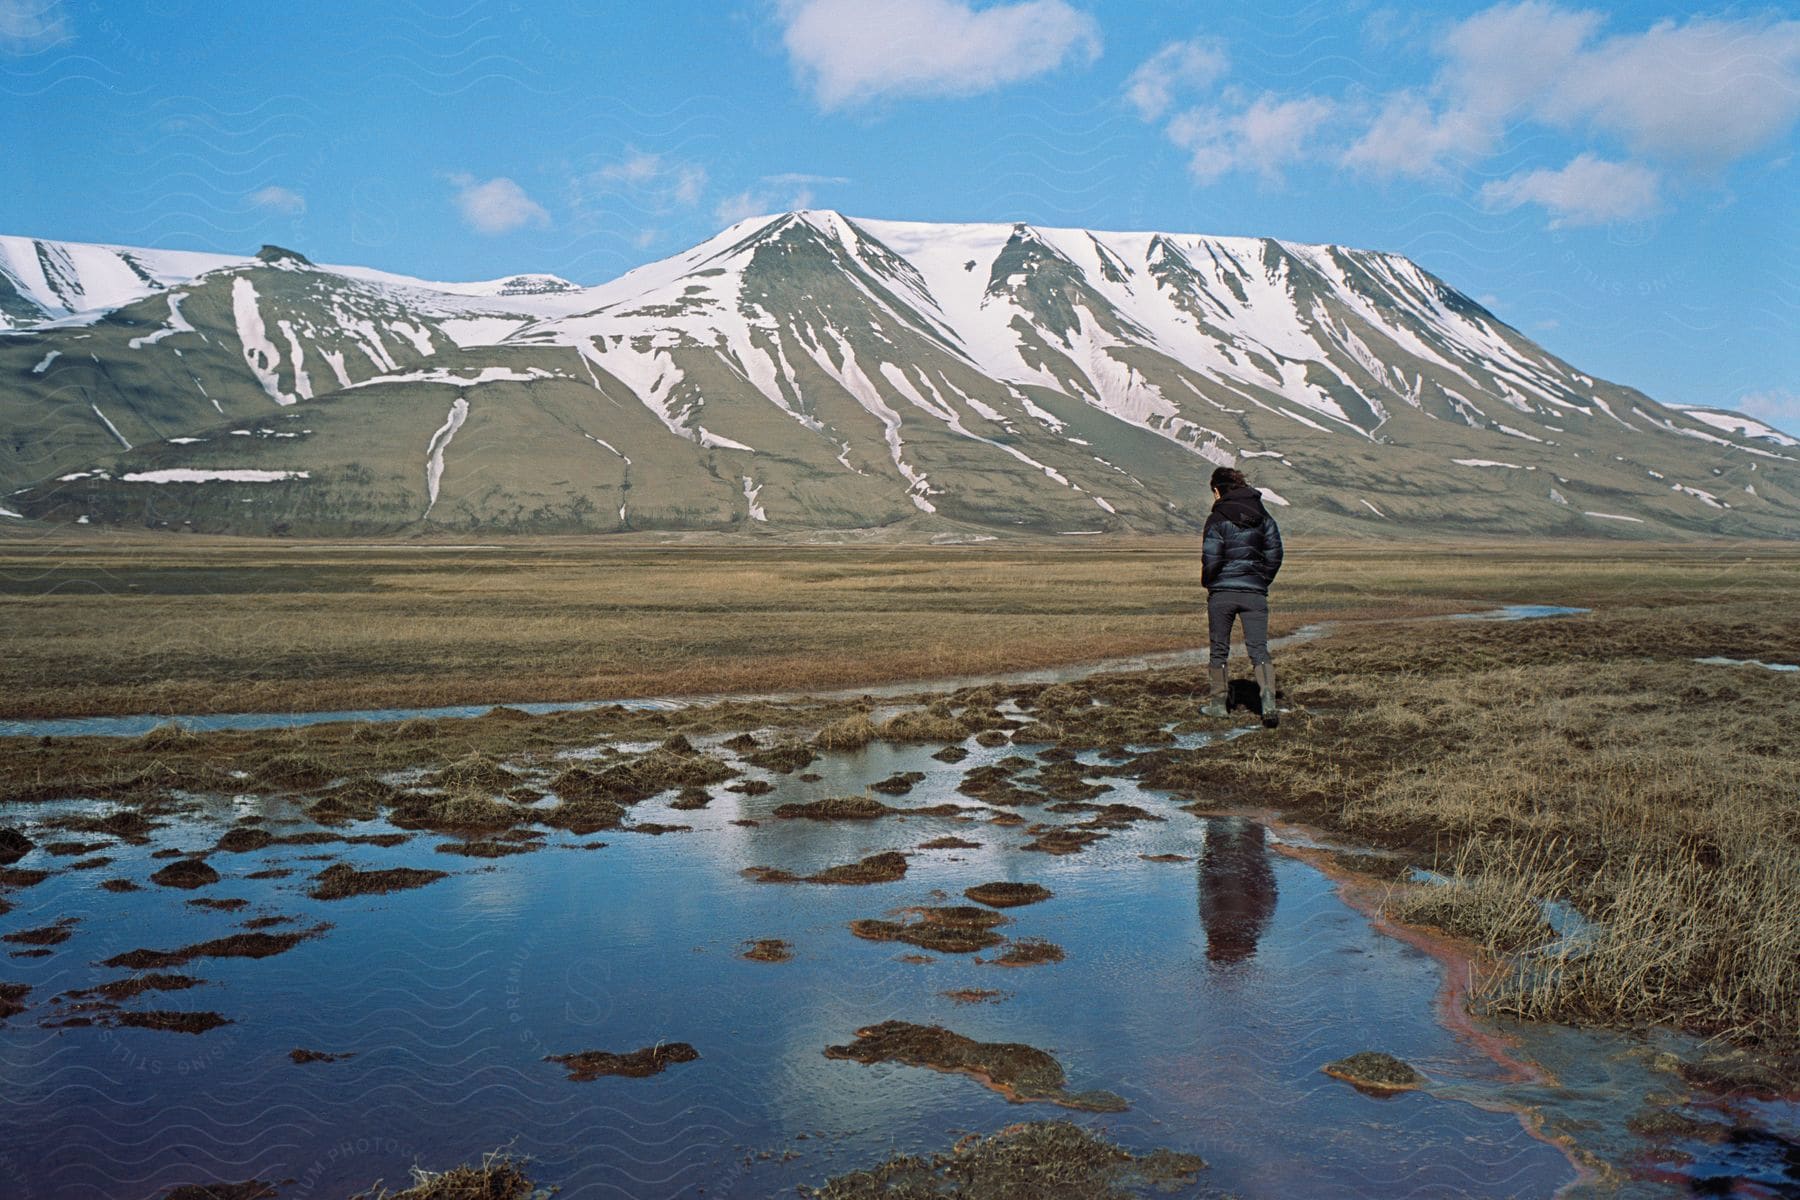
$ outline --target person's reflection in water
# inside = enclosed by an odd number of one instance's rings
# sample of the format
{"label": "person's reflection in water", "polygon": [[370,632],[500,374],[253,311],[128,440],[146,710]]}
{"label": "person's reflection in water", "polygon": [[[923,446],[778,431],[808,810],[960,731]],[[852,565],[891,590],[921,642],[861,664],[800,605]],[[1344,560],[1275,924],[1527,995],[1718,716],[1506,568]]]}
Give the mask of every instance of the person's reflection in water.
{"label": "person's reflection in water", "polygon": [[1260,938],[1277,906],[1277,886],[1265,843],[1265,829],[1258,823],[1242,818],[1213,818],[1208,825],[1205,849],[1198,866],[1199,913],[1207,938],[1207,960],[1217,963],[1238,963],[1254,956]]}

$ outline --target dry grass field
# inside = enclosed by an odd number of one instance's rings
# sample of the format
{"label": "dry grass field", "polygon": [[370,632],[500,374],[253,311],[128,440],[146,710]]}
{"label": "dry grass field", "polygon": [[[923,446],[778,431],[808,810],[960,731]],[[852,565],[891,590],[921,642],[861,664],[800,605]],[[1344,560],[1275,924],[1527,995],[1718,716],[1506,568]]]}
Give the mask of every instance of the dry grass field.
{"label": "dry grass field", "polygon": [[[53,544],[0,541],[0,717],[322,709],[829,688],[979,674],[1201,645],[1206,635],[1194,541],[922,547],[643,545],[541,539],[473,549],[101,536]],[[1795,550],[1685,545],[1663,550],[1615,544],[1395,546],[1345,542],[1293,546],[1275,601],[1276,633],[1319,619],[1425,615],[1528,600],[1605,607],[1629,600],[1697,595],[1738,574],[1744,556],[1763,556],[1793,575]]]}

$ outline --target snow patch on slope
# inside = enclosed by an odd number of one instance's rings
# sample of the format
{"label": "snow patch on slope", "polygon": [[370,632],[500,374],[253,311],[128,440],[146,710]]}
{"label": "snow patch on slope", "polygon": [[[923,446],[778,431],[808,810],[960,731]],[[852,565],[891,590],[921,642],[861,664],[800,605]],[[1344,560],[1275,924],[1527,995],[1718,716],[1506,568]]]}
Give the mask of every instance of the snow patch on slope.
{"label": "snow patch on slope", "polygon": [[118,478],[125,482],[162,483],[198,483],[211,482],[260,483],[310,478],[310,472],[302,470],[224,469],[167,468],[149,471],[125,473]]}
{"label": "snow patch on slope", "polygon": [[469,411],[469,404],[467,398],[459,396],[453,401],[445,423],[433,435],[427,447],[426,476],[428,504],[421,518],[428,517],[438,498],[441,480],[444,469],[444,453],[458,430],[463,426]]}
{"label": "snow patch on slope", "polygon": [[232,296],[234,320],[245,361],[264,390],[277,405],[286,406],[295,404],[295,397],[280,390],[277,370],[280,360],[279,353],[268,335],[258,305],[258,297],[253,283],[247,276],[239,275],[232,281]]}

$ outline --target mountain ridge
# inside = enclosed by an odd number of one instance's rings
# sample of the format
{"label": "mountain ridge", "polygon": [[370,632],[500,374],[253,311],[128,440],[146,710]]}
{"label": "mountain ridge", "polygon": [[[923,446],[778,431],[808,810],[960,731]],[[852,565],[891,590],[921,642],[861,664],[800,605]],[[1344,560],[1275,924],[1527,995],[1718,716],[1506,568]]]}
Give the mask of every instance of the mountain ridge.
{"label": "mountain ridge", "polygon": [[384,533],[432,527],[529,532],[844,530],[916,526],[919,532],[1184,532],[1204,521],[1212,466],[1243,464],[1301,526],[1340,532],[1793,536],[1800,527],[1796,440],[1729,410],[1672,406],[1580,372],[1404,256],[1332,245],[1146,231],[1122,233],[1008,223],[934,224],[850,218],[828,209],[742,220],[692,248],[589,287],[537,272],[460,285],[311,262],[291,250],[237,258],[0,238],[0,415],[12,434],[0,451],[4,508],[26,518],[236,532]]}

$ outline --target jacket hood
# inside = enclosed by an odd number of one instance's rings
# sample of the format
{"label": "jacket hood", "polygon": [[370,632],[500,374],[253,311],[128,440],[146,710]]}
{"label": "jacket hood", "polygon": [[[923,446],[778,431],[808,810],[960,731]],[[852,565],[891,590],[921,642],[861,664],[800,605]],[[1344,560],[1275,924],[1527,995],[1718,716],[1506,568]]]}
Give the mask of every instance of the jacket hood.
{"label": "jacket hood", "polygon": [[1268,518],[1268,514],[1263,505],[1260,491],[1253,487],[1245,486],[1232,489],[1214,503],[1212,511],[1235,524],[1243,526],[1255,526]]}

